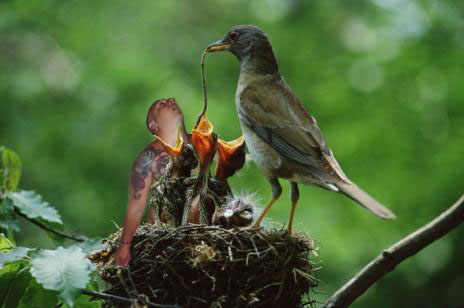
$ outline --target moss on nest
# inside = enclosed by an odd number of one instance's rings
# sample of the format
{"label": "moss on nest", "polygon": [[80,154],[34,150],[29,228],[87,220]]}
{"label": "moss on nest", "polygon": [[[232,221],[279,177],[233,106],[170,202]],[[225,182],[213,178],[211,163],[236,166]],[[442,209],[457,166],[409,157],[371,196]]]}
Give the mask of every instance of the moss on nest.
{"label": "moss on nest", "polygon": [[[121,231],[112,234],[105,240],[107,249],[93,252],[90,258],[95,263],[102,278],[110,285],[105,293],[137,299],[141,302],[149,302],[153,304],[174,305],[185,307],[301,307],[312,304],[309,298],[309,291],[317,285],[311,260],[315,251],[314,242],[303,233],[299,233],[289,236],[285,230],[279,229],[264,230],[248,229],[234,229],[228,230],[217,226],[191,225],[175,228],[145,224],[137,229],[131,244],[131,258],[129,267],[121,268],[114,265],[113,255],[118,247]],[[107,302],[108,306],[119,307],[120,304]]]}

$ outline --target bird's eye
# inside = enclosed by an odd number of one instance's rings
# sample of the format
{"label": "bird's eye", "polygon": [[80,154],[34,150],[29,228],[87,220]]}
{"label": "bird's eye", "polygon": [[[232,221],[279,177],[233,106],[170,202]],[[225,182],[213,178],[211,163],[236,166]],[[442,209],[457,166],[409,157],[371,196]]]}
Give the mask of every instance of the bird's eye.
{"label": "bird's eye", "polygon": [[230,32],[229,35],[229,39],[232,43],[238,36],[238,33],[236,32]]}

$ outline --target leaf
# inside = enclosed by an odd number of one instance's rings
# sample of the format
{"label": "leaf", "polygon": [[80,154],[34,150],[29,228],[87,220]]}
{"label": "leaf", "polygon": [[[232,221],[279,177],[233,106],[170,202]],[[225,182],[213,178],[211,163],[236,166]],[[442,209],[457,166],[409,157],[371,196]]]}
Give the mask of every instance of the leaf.
{"label": "leaf", "polygon": [[19,260],[21,261],[16,261],[5,266],[0,270],[0,307],[3,307],[4,304],[10,291],[10,289],[13,284],[18,273],[28,265],[30,261]]}
{"label": "leaf", "polygon": [[20,231],[18,223],[14,210],[11,199],[7,198],[0,202],[0,228],[6,229],[7,230]]}
{"label": "leaf", "polygon": [[27,288],[25,292],[19,302],[18,308],[28,308],[33,307],[37,308],[46,307],[54,307],[58,302],[58,297],[56,292],[54,291],[44,289],[35,279],[31,279]]}
{"label": "leaf", "polygon": [[[63,237],[52,232],[45,230],[47,234],[50,239],[57,245],[55,246],[62,246],[66,239]],[[56,230],[64,232],[65,230],[63,224],[61,224],[53,222],[49,222],[42,220],[44,219],[39,219],[39,221],[43,223]]]}
{"label": "leaf", "polygon": [[54,222],[62,224],[61,218],[55,208],[49,206],[48,202],[43,201],[41,196],[33,191],[21,191],[19,192],[11,192],[7,194],[7,197],[11,198],[15,207],[19,209],[20,212],[30,218],[40,218],[46,221],[50,222]]}
{"label": "leaf", "polygon": [[92,266],[91,262],[87,259],[85,254],[82,249],[76,246],[72,246],[68,248],[59,247],[55,250],[43,250],[32,259],[31,275],[46,289],[55,290],[60,292],[60,296],[66,305],[72,307],[79,290],[85,287],[89,280],[89,276]]}
{"label": "leaf", "polygon": [[6,252],[0,253],[0,268],[3,268],[4,265],[11,262],[22,259],[27,256],[27,254],[31,249],[24,247],[16,247]]}
{"label": "leaf", "polygon": [[16,189],[19,183],[21,174],[22,165],[21,160],[15,152],[11,150],[6,147],[2,146],[0,149],[1,158],[2,166],[3,179],[4,183],[2,184],[6,186],[7,191],[12,191]]}
{"label": "leaf", "polygon": [[5,251],[7,251],[13,248],[14,248],[14,246],[8,238],[2,233],[0,233],[0,252]]}
{"label": "leaf", "polygon": [[100,238],[91,238],[93,239],[88,239],[77,245],[87,254],[95,250],[103,249],[105,246],[106,245],[102,243],[102,239]]}
{"label": "leaf", "polygon": [[28,267],[22,265],[16,275],[14,279],[11,283],[9,290],[5,299],[4,308],[16,308],[28,285],[31,280],[31,275]]}

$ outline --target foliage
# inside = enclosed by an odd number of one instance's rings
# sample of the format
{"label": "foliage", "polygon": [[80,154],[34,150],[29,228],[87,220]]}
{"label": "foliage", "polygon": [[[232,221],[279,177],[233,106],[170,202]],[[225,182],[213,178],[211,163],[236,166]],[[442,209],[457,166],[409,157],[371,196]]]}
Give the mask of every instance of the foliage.
{"label": "foliage", "polygon": [[[33,191],[15,191],[18,187],[21,170],[21,161],[16,153],[5,147],[1,147],[3,163],[0,175],[1,183],[5,183],[0,190],[1,215],[2,213],[0,231],[9,233],[8,237],[0,232],[0,307],[48,307],[52,307],[61,299],[66,306],[73,307],[81,289],[85,288],[89,281],[90,273],[95,269],[87,258],[86,253],[90,249],[96,247],[98,239],[90,239],[80,244],[86,251],[75,245],[65,248],[61,246],[54,250],[43,250],[24,247],[16,247],[12,240],[14,239],[11,231],[19,231],[16,221],[17,210],[27,219],[31,221],[38,220],[51,229],[45,231],[54,234],[50,230],[63,223],[56,209],[43,200],[41,196]],[[79,303],[79,307],[87,306],[87,302]],[[88,306],[95,306],[95,303]]]}
{"label": "foliage", "polygon": [[82,250],[76,246],[72,246],[68,248],[59,247],[55,250],[43,250],[32,259],[31,275],[46,289],[55,290],[60,292],[60,296],[68,306],[72,306],[79,289],[83,289],[89,281],[89,276],[91,269],[91,264]]}

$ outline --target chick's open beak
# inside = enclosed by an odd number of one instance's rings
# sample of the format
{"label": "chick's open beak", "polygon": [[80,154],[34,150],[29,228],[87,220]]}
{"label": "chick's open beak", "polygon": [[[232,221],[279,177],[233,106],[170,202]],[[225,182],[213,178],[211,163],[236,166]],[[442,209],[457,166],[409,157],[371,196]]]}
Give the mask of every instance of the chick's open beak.
{"label": "chick's open beak", "polygon": [[230,48],[230,44],[227,43],[222,40],[220,41],[218,41],[211,44],[207,47],[207,51],[210,52],[215,52],[228,50]]}
{"label": "chick's open beak", "polygon": [[220,159],[226,161],[231,157],[235,155],[237,152],[244,151],[245,144],[244,141],[244,136],[242,136],[232,141],[228,142],[221,139],[218,140],[218,151]]}
{"label": "chick's open beak", "polygon": [[192,142],[195,148],[195,149],[199,156],[201,164],[208,160],[209,157],[213,155],[216,150],[217,139],[217,135],[213,131],[213,127],[207,118],[206,115],[202,115],[202,116],[196,128],[192,129]]}
{"label": "chick's open beak", "polygon": [[154,137],[158,140],[169,155],[171,157],[177,157],[181,155],[184,142],[181,134],[182,130],[180,126],[179,125],[178,130],[176,142],[176,145],[174,146],[169,145],[168,143],[163,140],[158,136],[154,135]]}
{"label": "chick's open beak", "polygon": [[216,173],[216,178],[224,181],[228,177],[232,176],[235,172],[242,168],[245,162],[245,147],[244,136],[239,137],[239,138],[229,142],[227,142],[221,139],[218,140],[218,147],[217,149],[219,158]]}

